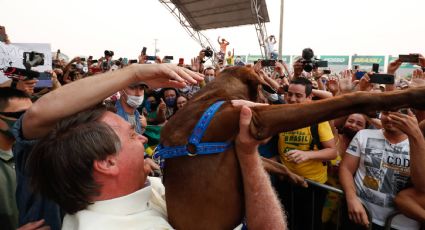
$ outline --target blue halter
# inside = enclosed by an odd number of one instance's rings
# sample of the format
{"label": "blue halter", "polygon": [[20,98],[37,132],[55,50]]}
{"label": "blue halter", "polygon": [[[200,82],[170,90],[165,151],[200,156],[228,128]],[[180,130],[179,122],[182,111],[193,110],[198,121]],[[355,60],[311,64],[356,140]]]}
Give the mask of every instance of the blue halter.
{"label": "blue halter", "polygon": [[188,144],[183,146],[165,147],[161,144],[158,145],[154,157],[156,159],[159,157],[163,159],[172,158],[182,156],[188,156],[205,155],[218,153],[223,152],[232,146],[232,142],[208,142],[200,143],[203,136],[208,126],[214,115],[224,102],[225,101],[218,101],[209,107],[204,113],[201,118],[196,125],[190,137],[189,136]]}

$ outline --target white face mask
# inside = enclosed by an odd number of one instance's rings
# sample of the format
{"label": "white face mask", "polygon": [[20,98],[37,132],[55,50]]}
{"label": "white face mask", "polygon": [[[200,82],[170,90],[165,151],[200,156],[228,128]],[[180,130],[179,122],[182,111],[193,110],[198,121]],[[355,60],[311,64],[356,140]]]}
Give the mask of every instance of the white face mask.
{"label": "white face mask", "polygon": [[126,102],[130,107],[135,108],[139,107],[143,102],[144,98],[144,95],[140,96],[136,96],[128,95],[124,90],[124,92],[127,96],[127,100]]}
{"label": "white face mask", "polygon": [[207,75],[204,77],[205,83],[208,83],[212,81],[212,79],[213,81],[215,77],[212,75]]}

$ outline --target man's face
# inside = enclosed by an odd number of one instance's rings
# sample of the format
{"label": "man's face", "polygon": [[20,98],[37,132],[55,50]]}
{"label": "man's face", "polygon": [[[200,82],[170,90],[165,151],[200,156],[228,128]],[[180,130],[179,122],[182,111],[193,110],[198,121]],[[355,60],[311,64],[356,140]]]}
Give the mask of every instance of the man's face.
{"label": "man's face", "polygon": [[164,97],[165,99],[174,98],[176,97],[176,92],[173,90],[166,90],[164,93]]}
{"label": "man's face", "polygon": [[215,72],[214,69],[208,69],[207,71],[206,69],[204,76],[205,74],[205,77],[209,76],[210,77],[214,77],[215,76]]}
{"label": "man's face", "polygon": [[144,89],[143,85],[136,85],[138,86],[130,87],[130,86],[125,88],[125,91],[127,95],[136,96],[140,96],[144,95]]}
{"label": "man's face", "polygon": [[147,138],[137,133],[132,125],[119,116],[111,112],[106,112],[101,120],[110,126],[115,132],[118,136],[120,140],[121,144],[121,150],[117,154],[117,166],[119,169],[119,174],[117,179],[127,182],[129,187],[134,187],[134,189],[139,189],[143,187],[147,177],[149,173],[149,167],[145,166],[144,161],[144,145],[147,141]]}
{"label": "man's face", "polygon": [[311,101],[311,94],[308,96],[306,95],[305,90],[306,90],[304,85],[298,84],[290,84],[288,90],[287,96],[286,97],[286,101],[290,104],[302,103],[306,102]]}

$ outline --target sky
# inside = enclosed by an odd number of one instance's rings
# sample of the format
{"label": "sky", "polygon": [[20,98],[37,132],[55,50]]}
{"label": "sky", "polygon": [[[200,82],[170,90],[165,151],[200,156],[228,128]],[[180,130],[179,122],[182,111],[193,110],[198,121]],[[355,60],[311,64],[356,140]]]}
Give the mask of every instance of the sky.
{"label": "sky", "polygon": [[[116,58],[120,57],[137,58],[143,46],[147,46],[147,55],[154,55],[155,38],[159,51],[158,56],[172,55],[176,63],[179,57],[184,57],[186,61],[197,54],[201,48],[199,44],[191,38],[164,6],[158,0],[134,0],[120,1],[98,0],[75,0],[71,1],[59,0],[0,0],[2,11],[0,15],[0,25],[4,25],[12,42],[21,43],[50,43],[53,51],[61,48],[61,52],[71,57],[79,55],[101,57],[105,49],[114,50]],[[319,55],[394,55],[408,53],[424,53],[425,33],[424,0],[284,0],[283,55],[299,55],[303,48],[310,47]],[[225,37],[230,43],[229,49],[235,48],[235,54],[260,54],[256,33],[253,25],[202,31],[218,49],[217,36]],[[266,0],[270,22],[266,24],[268,34],[279,35],[280,0]]]}

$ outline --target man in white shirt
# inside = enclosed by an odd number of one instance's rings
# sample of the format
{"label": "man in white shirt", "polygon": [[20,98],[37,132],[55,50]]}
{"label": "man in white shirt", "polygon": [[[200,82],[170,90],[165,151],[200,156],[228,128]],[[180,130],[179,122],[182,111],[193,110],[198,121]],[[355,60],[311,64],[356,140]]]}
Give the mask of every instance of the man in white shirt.
{"label": "man in white shirt", "polygon": [[[385,224],[385,219],[391,212],[395,210],[394,203],[394,198],[399,191],[406,188],[410,175],[410,152],[418,146],[412,145],[409,146],[409,136],[394,124],[394,119],[403,120],[416,120],[413,114],[405,115],[398,112],[381,112],[382,130],[373,130],[367,129],[359,131],[353,139],[348,148],[340,164],[339,178],[346,197],[349,219],[356,223],[367,226],[370,224],[374,224],[374,229],[378,229]],[[418,223],[402,215],[395,218],[392,223],[392,228],[399,229],[418,229]],[[371,213],[373,223],[369,223],[367,215],[361,202],[362,200]],[[411,127],[419,129],[417,124]]]}

